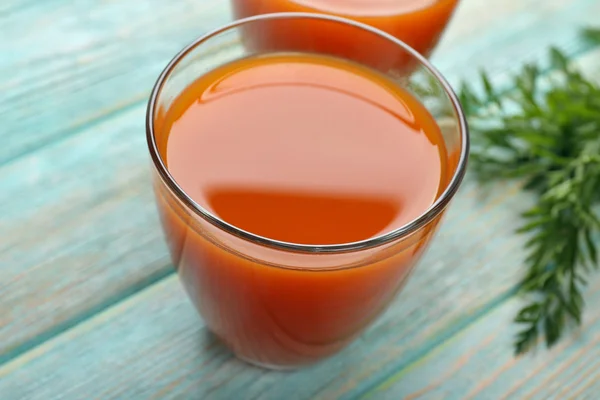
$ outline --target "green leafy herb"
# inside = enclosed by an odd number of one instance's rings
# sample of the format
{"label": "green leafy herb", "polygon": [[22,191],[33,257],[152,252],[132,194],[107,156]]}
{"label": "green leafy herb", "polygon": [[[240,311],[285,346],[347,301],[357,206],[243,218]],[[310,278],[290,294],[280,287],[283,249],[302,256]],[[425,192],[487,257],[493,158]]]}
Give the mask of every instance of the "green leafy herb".
{"label": "green leafy herb", "polygon": [[595,44],[596,44],[600,43],[600,29],[588,28],[582,30],[582,37],[586,40]]}
{"label": "green leafy herb", "polygon": [[[568,326],[580,323],[584,303],[581,291],[591,270],[598,267],[598,247],[597,236],[600,232],[600,93],[600,87],[582,75],[558,49],[550,49],[550,70],[543,74],[537,65],[526,65],[514,79],[514,91],[504,92],[494,87],[485,73],[481,75],[481,93],[477,93],[466,85],[462,86],[459,96],[470,123],[473,146],[470,160],[473,171],[484,181],[496,179],[521,179],[528,190],[534,191],[539,197],[536,205],[523,214],[524,223],[519,232],[527,236],[527,271],[521,283],[522,290],[529,302],[519,312],[514,320],[523,327],[515,340],[515,353],[523,353],[535,346],[539,339],[544,338],[549,348],[561,338]],[[586,29],[583,34],[586,39],[600,43],[600,30]]]}

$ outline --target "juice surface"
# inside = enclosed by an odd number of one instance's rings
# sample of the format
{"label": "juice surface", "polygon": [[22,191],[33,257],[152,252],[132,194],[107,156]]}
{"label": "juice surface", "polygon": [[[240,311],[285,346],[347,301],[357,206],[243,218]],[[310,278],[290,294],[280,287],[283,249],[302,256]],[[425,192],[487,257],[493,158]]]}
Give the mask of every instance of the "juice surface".
{"label": "juice surface", "polygon": [[279,54],[246,59],[226,65],[202,77],[186,89],[175,101],[166,114],[159,149],[168,169],[176,181],[192,199],[223,220],[246,231],[275,240],[314,245],[349,243],[384,234],[409,222],[420,215],[436,200],[446,183],[445,152],[440,131],[433,118],[416,99],[384,77],[361,66],[329,57],[294,54]]}
{"label": "juice surface", "polygon": [[[232,0],[235,12],[238,18],[261,14],[280,12],[317,12],[349,18],[365,23],[380,29],[396,37],[427,57],[433,50],[456,7],[458,0]],[[322,39],[336,41],[330,33]]]}

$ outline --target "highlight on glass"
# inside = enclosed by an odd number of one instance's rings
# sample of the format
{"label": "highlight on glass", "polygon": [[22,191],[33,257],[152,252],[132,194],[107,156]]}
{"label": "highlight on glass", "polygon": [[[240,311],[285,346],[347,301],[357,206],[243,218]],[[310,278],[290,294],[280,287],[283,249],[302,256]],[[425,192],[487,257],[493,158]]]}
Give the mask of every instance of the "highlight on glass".
{"label": "highlight on glass", "polygon": [[[239,358],[266,368],[295,368],[321,360],[343,349],[383,312],[406,281],[439,226],[443,213],[458,189],[465,172],[469,143],[466,123],[457,98],[444,78],[416,51],[394,37],[375,28],[339,17],[304,13],[274,13],[239,20],[199,38],[175,56],[157,80],[147,108],[147,139],[153,165],[156,201],[171,256],[186,291],[208,326]],[[322,42],[323,33],[336,31],[335,42]],[[290,36],[290,25],[301,38]]]}

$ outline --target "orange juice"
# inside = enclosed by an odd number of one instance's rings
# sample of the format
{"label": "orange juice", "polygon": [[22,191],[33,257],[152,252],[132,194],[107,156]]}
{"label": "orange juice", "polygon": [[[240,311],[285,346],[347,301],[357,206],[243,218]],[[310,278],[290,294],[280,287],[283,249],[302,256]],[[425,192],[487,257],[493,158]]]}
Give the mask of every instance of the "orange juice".
{"label": "orange juice", "polygon": [[[333,57],[295,53],[277,54],[248,57],[216,68],[193,82],[176,97],[156,122],[158,151],[173,179],[193,201],[215,217],[246,232],[275,241],[318,246],[351,243],[377,237],[405,225],[424,213],[440,196],[454,171],[447,170],[448,157],[440,129],[425,107],[409,93],[384,76],[365,67]],[[369,254],[347,268],[325,268],[329,256],[314,254],[312,259],[296,254],[282,254],[256,244],[251,247],[240,238],[221,235],[213,226],[197,222],[171,192],[157,185],[159,208],[172,255],[186,288],[210,328],[241,357],[268,365],[295,366],[315,361],[342,348],[384,309],[406,278],[433,233],[437,220],[404,242],[387,249],[369,264]],[[272,251],[283,263],[264,262],[266,251]],[[285,265],[289,256],[297,265]]]}
{"label": "orange juice", "polygon": [[[315,12],[344,17],[368,24],[390,34],[404,42],[425,56],[429,55],[437,43],[456,7],[458,0],[232,0],[236,18],[241,18],[254,15],[281,12]],[[321,39],[325,41],[340,42],[336,37],[336,32],[329,32]],[[270,35],[268,40],[280,40],[279,35]],[[281,29],[302,30],[289,25]],[[301,33],[296,33],[295,38],[302,39]]]}

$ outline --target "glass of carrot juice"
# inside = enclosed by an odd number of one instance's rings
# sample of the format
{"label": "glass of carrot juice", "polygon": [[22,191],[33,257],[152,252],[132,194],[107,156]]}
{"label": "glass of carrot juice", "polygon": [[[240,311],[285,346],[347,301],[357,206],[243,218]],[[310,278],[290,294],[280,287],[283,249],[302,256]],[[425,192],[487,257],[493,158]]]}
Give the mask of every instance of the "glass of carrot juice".
{"label": "glass of carrot juice", "polygon": [[[370,25],[388,33],[407,44],[427,58],[436,45],[453,14],[459,0],[231,0],[235,18],[242,18],[262,14],[282,12],[306,12],[321,13],[348,18]],[[323,36],[322,42],[335,41],[338,34],[333,28]],[[296,29],[292,24],[285,27],[292,32]],[[281,40],[281,38],[271,37],[271,40]],[[302,37],[296,36],[298,41]]]}
{"label": "glass of carrot juice", "polygon": [[[294,368],[313,363],[339,351],[359,335],[390,303],[405,282],[436,231],[444,211],[458,189],[465,172],[469,143],[466,123],[457,98],[443,77],[416,51],[389,34],[359,22],[332,16],[303,13],[276,13],[239,20],[199,38],[175,56],[157,80],[147,108],[147,138],[154,169],[154,186],[159,213],[172,258],[187,292],[208,326],[239,358],[266,368]],[[291,23],[303,30],[303,43],[281,42],[272,48],[254,45],[255,34],[275,34],[277,28]],[[331,29],[340,32],[338,48],[320,46],[320,33]],[[401,65],[410,59],[417,68],[404,75]],[[371,43],[370,49],[355,48],[355,43]]]}

